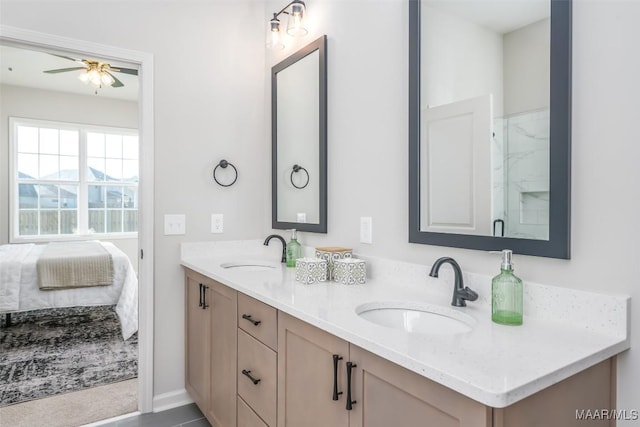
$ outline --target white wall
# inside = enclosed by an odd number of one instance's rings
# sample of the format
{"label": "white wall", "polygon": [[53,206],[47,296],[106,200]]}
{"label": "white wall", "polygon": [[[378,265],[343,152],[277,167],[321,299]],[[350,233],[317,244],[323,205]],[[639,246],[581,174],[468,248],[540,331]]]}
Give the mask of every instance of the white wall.
{"label": "white wall", "polygon": [[[637,122],[640,115],[640,57],[637,53],[637,42],[640,38],[640,2],[574,0],[573,25],[572,259],[568,261],[515,255],[516,273],[526,281],[583,289],[618,292],[630,295],[635,301],[632,316],[632,349],[619,357],[618,384],[618,408],[638,409],[640,369],[640,326],[637,302],[640,298],[640,224],[639,169],[640,146],[637,142]],[[309,41],[321,34],[328,34],[329,182],[328,235],[301,233],[299,239],[303,244],[348,246],[359,253],[409,261],[429,265],[442,255],[454,256],[465,270],[490,275],[498,273],[499,259],[481,251],[408,244],[407,140],[408,68],[407,62],[408,8],[404,0],[356,1],[308,1],[309,18],[313,20]],[[373,216],[373,244],[368,246],[359,242],[359,216]],[[267,68],[278,60],[267,52]],[[267,213],[264,233],[271,232]],[[279,2],[268,2],[269,8],[275,10]]]}
{"label": "white wall", "polygon": [[547,18],[506,34],[503,38],[504,44],[504,116],[523,112],[548,108],[549,102],[550,36],[550,19]]}
{"label": "white wall", "polygon": [[[465,19],[432,6],[421,7],[422,34],[421,42],[421,107],[437,106],[490,94],[493,94],[493,115],[499,117],[503,115],[503,41],[502,35]],[[433,42],[446,39],[446,43]]]}
{"label": "white wall", "polygon": [[[262,6],[239,0],[188,0],[156,2],[99,0],[88,2],[47,0],[39,1],[2,0],[0,4],[0,23],[7,25],[154,54],[155,148],[155,261],[154,395],[158,395],[184,389],[184,348],[183,273],[179,261],[180,242],[212,239],[253,238],[262,234],[265,200],[267,196],[260,185],[268,175],[270,149],[264,138],[263,88],[264,53],[262,41],[265,29]],[[208,178],[208,171],[223,158],[235,164],[239,171],[238,181],[232,187],[222,188]],[[162,228],[164,214],[186,213],[186,236],[164,236]],[[210,213],[223,213],[225,234],[210,235]]]}
{"label": "white wall", "polygon": [[[265,19],[284,4],[270,0],[253,6],[243,2],[218,1],[209,5],[184,1],[162,2],[58,2],[51,0],[40,3],[2,0],[0,23],[68,36],[154,53],[156,70],[156,221],[166,213],[187,213],[187,236],[165,237],[156,226],[156,303],[155,394],[169,392],[183,387],[183,300],[182,276],[179,264],[179,242],[211,239],[208,215],[213,211],[225,212],[225,233],[215,238],[239,238],[263,236],[276,230],[270,230],[269,129],[269,72],[272,65],[322,34],[328,34],[329,130],[329,234],[300,233],[302,244],[351,246],[358,253],[429,264],[442,255],[454,256],[465,270],[486,274],[497,273],[499,259],[479,251],[408,244],[407,145],[407,33],[408,10],[405,0],[359,0],[307,1],[311,33],[302,41],[276,54],[264,51]],[[640,1],[574,1],[572,260],[566,261],[516,255],[516,271],[524,280],[576,288],[622,292],[640,300],[640,235],[638,186],[640,171],[636,164],[640,154],[635,123],[640,115],[640,55],[636,55],[636,42],[640,37]],[[632,334],[632,349],[619,357],[619,408],[637,409],[640,397],[636,382],[640,376],[640,353],[635,346],[640,338],[636,309]],[[204,170],[223,156],[240,166],[241,177],[235,186],[225,190],[205,182]],[[373,245],[358,243],[359,216],[373,216]],[[211,71],[199,82],[192,74],[186,79],[179,65],[196,63]]]}

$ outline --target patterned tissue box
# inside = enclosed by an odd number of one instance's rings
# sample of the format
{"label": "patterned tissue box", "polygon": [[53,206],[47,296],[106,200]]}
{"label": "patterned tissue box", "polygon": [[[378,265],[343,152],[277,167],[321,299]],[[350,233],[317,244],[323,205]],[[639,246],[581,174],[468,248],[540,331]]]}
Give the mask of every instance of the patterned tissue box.
{"label": "patterned tissue box", "polygon": [[296,275],[295,277],[296,281],[306,284],[313,284],[319,282],[323,282],[327,281],[327,261],[319,258],[301,258],[296,260]]}
{"label": "patterned tissue box", "polygon": [[365,261],[353,258],[347,258],[335,260],[334,265],[333,280],[347,285],[362,284],[366,283],[366,263]]}
{"label": "patterned tissue box", "polygon": [[322,258],[328,262],[328,281],[333,279],[334,264],[335,260],[351,258],[352,256],[352,249],[348,248],[340,247],[316,247],[315,254],[316,258]]}

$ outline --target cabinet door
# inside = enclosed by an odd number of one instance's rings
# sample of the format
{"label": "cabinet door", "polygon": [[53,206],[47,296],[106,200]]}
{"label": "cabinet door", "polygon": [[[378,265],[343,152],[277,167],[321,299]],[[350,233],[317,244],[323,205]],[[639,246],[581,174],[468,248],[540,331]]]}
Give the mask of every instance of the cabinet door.
{"label": "cabinet door", "polygon": [[[606,416],[598,417],[593,415],[597,410],[616,408],[615,392],[616,388],[616,365],[615,358],[610,358],[511,405],[505,408],[494,409],[494,427],[526,427],[549,426],[576,427],[586,426],[593,427],[606,427],[615,426],[615,418]],[[588,414],[592,415],[589,419]]]}
{"label": "cabinet door", "polygon": [[185,374],[185,386],[186,390],[202,411],[206,413],[209,401],[210,365],[209,359],[210,339],[210,320],[209,311],[203,307],[203,299],[207,297],[204,287],[204,278],[196,273],[187,270],[185,289],[185,354],[186,361]]}
{"label": "cabinet door", "polygon": [[237,403],[238,407],[237,414],[237,427],[268,427],[252,409],[238,396]]}
{"label": "cabinet door", "polygon": [[340,394],[338,400],[333,401],[334,375],[333,354],[343,358],[338,365],[338,391],[345,392],[345,363],[348,359],[349,346],[347,342],[283,313],[278,312],[278,427],[337,427],[348,426],[349,420],[348,412],[345,408],[345,393]]}
{"label": "cabinet door", "polygon": [[210,352],[210,394],[209,409],[206,416],[212,424],[218,427],[236,427],[236,377],[237,355],[237,291],[211,280],[207,283],[209,295],[207,301],[211,315]]}
{"label": "cabinet door", "polygon": [[350,414],[350,427],[358,427],[420,426],[425,427],[486,427],[491,425],[491,409],[460,394],[408,370],[370,353],[354,345],[350,345],[350,361],[357,366],[352,370],[352,399],[356,401]]}

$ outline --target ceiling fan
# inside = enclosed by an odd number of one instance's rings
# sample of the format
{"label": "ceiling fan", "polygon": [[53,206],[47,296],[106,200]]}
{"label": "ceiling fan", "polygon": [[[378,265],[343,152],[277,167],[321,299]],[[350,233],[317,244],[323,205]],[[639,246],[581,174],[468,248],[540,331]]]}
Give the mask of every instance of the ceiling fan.
{"label": "ceiling fan", "polygon": [[78,77],[84,83],[90,83],[94,85],[96,89],[96,95],[98,89],[104,86],[110,86],[114,88],[124,87],[124,85],[118,78],[114,76],[114,72],[138,76],[138,70],[129,68],[117,67],[112,67],[109,63],[88,59],[77,59],[60,55],[53,54],[51,55],[70,60],[82,65],[75,67],[47,70],[43,73],[54,74],[79,70],[85,70]]}

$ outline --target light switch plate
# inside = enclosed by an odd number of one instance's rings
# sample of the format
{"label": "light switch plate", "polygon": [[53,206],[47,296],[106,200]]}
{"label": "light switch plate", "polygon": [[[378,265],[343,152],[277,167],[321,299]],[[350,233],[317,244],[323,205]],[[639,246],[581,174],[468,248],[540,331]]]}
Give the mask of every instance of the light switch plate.
{"label": "light switch plate", "polygon": [[360,217],[360,243],[372,244],[372,217]]}
{"label": "light switch plate", "polygon": [[302,212],[303,213],[297,213],[297,222],[300,223],[306,223],[306,213]]}
{"label": "light switch plate", "polygon": [[164,235],[182,235],[186,234],[186,215],[182,214],[168,214],[164,216]]}
{"label": "light switch plate", "polygon": [[211,217],[211,233],[218,234],[223,233],[224,228],[223,225],[223,214],[212,214]]}

